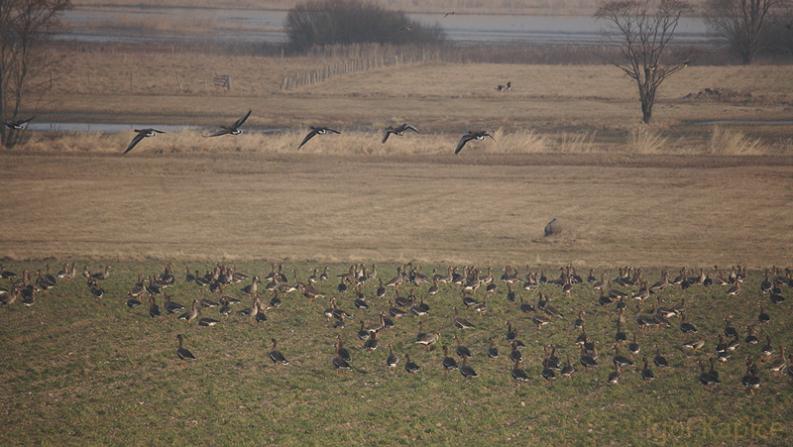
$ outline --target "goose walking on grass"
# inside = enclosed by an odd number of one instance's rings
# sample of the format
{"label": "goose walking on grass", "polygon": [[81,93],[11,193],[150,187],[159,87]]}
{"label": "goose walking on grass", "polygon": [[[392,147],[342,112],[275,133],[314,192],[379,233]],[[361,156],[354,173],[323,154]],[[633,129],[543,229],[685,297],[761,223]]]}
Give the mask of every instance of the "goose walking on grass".
{"label": "goose walking on grass", "polygon": [[527,373],[524,369],[520,367],[521,360],[519,359],[514,361],[514,365],[511,372],[511,375],[514,380],[520,382],[529,382],[529,377]]}
{"label": "goose walking on grass", "polygon": [[196,360],[196,358],[192,352],[187,349],[183,347],[183,340],[184,336],[180,333],[177,337],[178,343],[178,347],[176,352],[178,357],[183,360],[192,361]]}
{"label": "goose walking on grass", "polygon": [[462,376],[467,379],[477,377],[478,375],[474,368],[466,364],[466,357],[463,357],[461,364],[459,366],[459,370]]}
{"label": "goose walking on grass", "polygon": [[402,125],[395,127],[388,126],[384,129],[384,133],[382,143],[385,143],[388,139],[390,135],[402,136],[408,130],[419,134],[419,130],[413,125],[407,123],[403,123]]}
{"label": "goose walking on grass", "polygon": [[236,121],[230,126],[221,126],[219,130],[207,136],[208,137],[216,137],[226,135],[239,135],[243,133],[243,131],[241,128],[250,116],[252,112],[250,109],[248,112]]}
{"label": "goose walking on grass", "polygon": [[317,135],[324,135],[329,133],[340,134],[342,132],[326,127],[319,127],[311,126],[309,132],[302,141],[298,148],[299,149],[303,147],[306,143]]}
{"label": "goose walking on grass", "polygon": [[134,129],[135,135],[125,150],[122,155],[125,155],[135,148],[144,138],[154,137],[158,134],[164,134],[165,132],[157,129],[151,128],[146,128],[142,129]]}
{"label": "goose walking on grass", "polygon": [[271,351],[268,354],[269,357],[274,364],[288,365],[289,363],[285,357],[277,348],[277,342],[275,338],[271,339],[272,345]]}
{"label": "goose walking on grass", "polygon": [[443,348],[443,354],[444,356],[442,360],[442,364],[443,368],[447,371],[457,369],[458,365],[456,360],[448,355],[448,347],[444,345]]}
{"label": "goose walking on grass", "polygon": [[482,141],[486,138],[490,138],[494,140],[493,136],[486,131],[468,131],[462,136],[457,145],[455,149],[455,155],[459,154],[468,142],[474,140],[478,141]]}
{"label": "goose walking on grass", "polygon": [[388,346],[389,350],[386,360],[386,365],[390,368],[394,368],[398,365],[399,361],[399,358],[394,354],[393,349],[391,345]]}
{"label": "goose walking on grass", "polygon": [[410,356],[407,353],[405,356],[406,360],[405,367],[406,372],[410,373],[411,374],[415,374],[419,372],[420,368],[418,364],[411,360]]}

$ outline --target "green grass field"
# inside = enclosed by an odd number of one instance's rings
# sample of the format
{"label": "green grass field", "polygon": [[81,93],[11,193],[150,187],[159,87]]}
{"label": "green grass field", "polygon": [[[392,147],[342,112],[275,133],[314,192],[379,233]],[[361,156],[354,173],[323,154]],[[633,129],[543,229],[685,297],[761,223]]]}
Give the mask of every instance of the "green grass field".
{"label": "green grass field", "polygon": [[[225,291],[243,299],[230,317],[219,317],[216,309],[203,309],[202,315],[221,319],[219,326],[207,328],[177,320],[173,314],[151,319],[144,306],[128,310],[124,297],[138,275],[161,272],[164,262],[113,263],[112,277],[101,283],[107,293],[101,300],[92,297],[82,277],[39,293],[32,308],[18,303],[0,307],[0,412],[3,422],[0,445],[550,445],[790,445],[792,441],[793,391],[789,378],[771,373],[768,365],[777,361],[779,348],[793,343],[790,288],[782,287],[787,300],[775,306],[760,291],[761,272],[750,272],[740,296],[727,298],[726,287],[694,285],[684,293],[676,286],[661,293],[663,306],[677,305],[684,296],[687,318],[700,328],[695,337],[680,332],[680,319],[671,319],[672,328],[638,333],[634,300],[628,302],[626,331],[631,338],[636,331],[642,351],[634,360],[646,354],[652,363],[656,342],[672,366],[664,370],[653,367],[657,380],[642,382],[638,368],[625,370],[620,385],[608,385],[616,318],[614,306],[598,306],[598,293],[586,284],[575,285],[571,298],[565,298],[558,286],[540,286],[565,317],[538,331],[527,314],[505,299],[506,286],[499,280],[497,293],[487,296],[488,311],[482,315],[463,307],[459,286],[441,286],[441,293],[426,300],[432,309],[423,320],[424,331],[438,331],[454,351],[456,333],[474,353],[470,363],[480,376],[466,381],[458,372],[444,373],[440,346],[428,352],[414,343],[419,318],[407,315],[379,334],[380,348],[366,353],[356,337],[359,319],[376,326],[378,313],[388,309],[395,290],[389,288],[386,300],[373,297],[376,283],[365,286],[369,310],[355,310],[351,292],[340,296],[338,305],[355,316],[344,329],[334,329],[323,315],[328,300],[312,301],[297,293],[283,296],[283,306],[267,311],[269,320],[257,324],[236,313],[251,303],[235,286]],[[726,315],[731,314],[742,343],[728,362],[717,365],[722,384],[710,390],[699,383],[697,360],[711,358]],[[579,310],[586,310],[586,332],[599,343],[600,367],[591,371],[581,367],[572,322]],[[572,378],[546,383],[540,375],[543,344],[558,345],[563,364],[568,353],[578,369]],[[519,385],[512,380],[505,322],[509,319],[517,327],[530,382]],[[753,396],[741,384],[746,356],[759,359],[765,332],[772,338],[774,353],[767,361],[758,360],[762,386]],[[175,264],[176,285],[166,290],[183,305],[210,292],[184,280],[184,263]],[[334,335],[341,334],[351,352],[354,371],[338,372],[331,366]],[[756,321],[762,305],[771,316],[769,324],[757,326],[760,344],[743,344],[747,325]],[[176,334],[186,334],[185,345],[197,356],[197,362],[187,363],[176,357]],[[273,336],[291,365],[275,367],[266,356]],[[450,322],[453,306],[478,327],[467,331],[455,330]],[[237,271],[262,275],[270,271],[269,262],[239,262]],[[329,279],[318,287],[329,295],[336,291],[336,274],[346,271],[346,265],[331,265]],[[679,345],[694,338],[707,340],[700,354],[684,354]],[[44,262],[13,262],[4,267],[14,271],[44,269]],[[293,267],[303,282],[315,265],[289,265],[284,270],[293,282]],[[390,371],[385,364],[388,343],[400,357],[399,367]],[[494,336],[501,355],[496,360],[486,357],[487,338]],[[406,353],[422,367],[416,376],[404,372]],[[518,296],[534,304],[539,293],[518,288]],[[389,280],[396,266],[379,265],[379,278]],[[644,273],[651,284],[659,278],[658,269]],[[207,270],[210,264],[188,263],[191,269]],[[415,294],[423,298],[427,286],[421,286]],[[481,301],[485,295],[483,287],[474,294]],[[100,264],[92,261],[88,267],[99,271]],[[545,270],[555,278],[557,266]],[[642,310],[649,311],[653,303],[645,302]],[[51,260],[53,272],[61,267]],[[422,266],[428,275],[433,266]],[[502,268],[494,266],[495,278]]]}

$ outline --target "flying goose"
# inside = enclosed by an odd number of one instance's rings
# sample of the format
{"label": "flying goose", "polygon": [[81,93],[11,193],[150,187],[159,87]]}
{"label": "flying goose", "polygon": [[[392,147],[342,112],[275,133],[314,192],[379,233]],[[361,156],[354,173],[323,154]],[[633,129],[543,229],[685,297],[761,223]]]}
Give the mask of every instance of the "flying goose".
{"label": "flying goose", "polygon": [[390,126],[385,128],[382,143],[385,143],[391,134],[399,136],[402,136],[405,132],[409,130],[414,132],[419,133],[418,129],[412,125],[407,123],[403,123],[402,125],[395,127]]}
{"label": "flying goose", "polygon": [[4,121],[4,125],[9,129],[14,130],[21,130],[27,126],[24,126],[36,117],[31,117],[26,119],[20,120],[8,120]]}
{"label": "flying goose", "polygon": [[230,126],[221,126],[219,130],[207,136],[208,137],[214,137],[226,135],[238,135],[244,132],[239,128],[244,124],[251,114],[252,112],[250,109],[245,115],[238,119],[235,123]]}
{"label": "flying goose", "polygon": [[455,155],[460,153],[463,148],[469,141],[474,140],[481,141],[488,137],[494,140],[493,136],[486,131],[470,131],[470,130],[464,134],[459,141],[455,149]]}
{"label": "flying goose", "polygon": [[133,129],[136,134],[125,150],[122,155],[125,155],[137,146],[144,138],[156,136],[158,134],[162,134],[166,132],[151,128],[145,128],[143,129]]}
{"label": "flying goose", "polygon": [[317,135],[324,135],[328,133],[341,134],[340,131],[325,127],[320,127],[310,126],[310,132],[306,136],[298,147],[298,149],[302,148],[307,142]]}

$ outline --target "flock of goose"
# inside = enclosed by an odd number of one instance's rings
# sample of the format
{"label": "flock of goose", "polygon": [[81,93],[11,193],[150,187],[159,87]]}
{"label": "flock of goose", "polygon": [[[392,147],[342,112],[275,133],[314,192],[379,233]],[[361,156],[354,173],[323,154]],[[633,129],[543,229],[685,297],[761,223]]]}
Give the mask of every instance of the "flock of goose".
{"label": "flock of goose", "polygon": [[[215,132],[206,136],[208,137],[215,137],[227,135],[239,135],[243,133],[242,127],[253,112],[250,110],[230,126],[222,126]],[[454,154],[458,154],[468,142],[474,140],[481,141],[488,137],[493,139],[492,135],[486,131],[468,131],[463,134],[455,148]],[[419,130],[413,125],[408,123],[404,123],[398,126],[388,126],[383,131],[383,137],[381,142],[385,144],[391,135],[401,136],[408,131],[419,133]],[[152,128],[146,128],[142,129],[135,129],[136,134],[123,153],[126,154],[136,147],[144,138],[152,137],[165,132]],[[310,126],[309,131],[298,146],[299,150],[312,139],[318,135],[335,134],[341,134],[341,131],[322,126]],[[508,83],[510,89],[512,83]]]}
{"label": "flock of goose", "polygon": [[[211,137],[216,137],[228,135],[235,136],[243,133],[242,127],[253,112],[250,110],[232,124],[228,126],[220,126],[218,130],[206,136]],[[141,129],[134,129],[135,135],[125,149],[123,155],[129,153],[143,140],[166,132],[153,128],[143,128]],[[488,131],[466,131],[461,137],[453,153],[458,154],[468,142],[474,140],[481,141],[487,138],[494,138]],[[419,133],[418,129],[413,124],[404,123],[398,126],[388,126],[383,131],[382,143],[385,144],[390,135],[401,136],[408,131]],[[341,131],[321,126],[311,126],[308,133],[299,145],[298,150],[317,135],[336,134],[341,134]],[[15,121],[5,121],[4,125],[8,128],[14,130],[24,130],[27,124],[33,120],[32,117],[27,119]],[[508,84],[511,89],[511,83]]]}
{"label": "flock of goose", "polygon": [[[291,282],[280,264],[261,278],[240,273],[232,266],[219,264],[202,274],[186,268],[184,282],[194,284],[199,296],[187,307],[175,301],[166,290],[178,281],[170,264],[158,275],[140,276],[127,293],[125,305],[131,308],[143,307],[152,319],[174,314],[178,319],[204,326],[220,325],[222,318],[236,314],[257,323],[268,321],[267,312],[276,311],[287,296],[298,295],[293,299],[329,300],[323,314],[333,328],[342,329],[354,316],[341,306],[346,299],[361,313],[378,319],[368,326],[362,318],[357,334],[361,352],[376,351],[391,329],[410,316],[419,318],[419,331],[410,342],[430,351],[441,344],[438,365],[447,371],[456,370],[466,379],[479,376],[470,362],[481,355],[494,359],[501,357],[497,341],[500,337],[507,346],[512,378],[519,382],[531,381],[531,373],[521,365],[525,358],[521,348],[526,347],[512,321],[529,321],[538,329],[534,334],[545,347],[538,375],[547,382],[608,363],[608,383],[618,384],[625,370],[635,369],[645,382],[657,378],[654,371],[671,367],[659,345],[659,331],[675,331],[681,337],[677,348],[698,361],[698,381],[709,388],[721,382],[716,364],[727,364],[745,343],[745,371],[741,383],[752,392],[761,387],[765,370],[779,377],[787,375],[793,380],[793,354],[786,355],[784,346],[775,347],[769,335],[763,339],[757,328],[771,322],[765,303],[775,306],[785,303],[784,289],[793,288],[793,269],[767,269],[758,289],[744,291],[745,269],[738,266],[724,273],[715,267],[712,273],[682,269],[672,280],[665,270],[658,281],[650,286],[640,268],[622,267],[613,279],[590,272],[584,279],[571,266],[561,267],[559,277],[548,278],[543,271],[521,273],[508,265],[499,277],[475,267],[449,267],[445,273],[424,274],[419,267],[409,264],[398,267],[396,276],[388,281],[378,278],[376,266],[352,265],[340,275],[332,294],[321,291],[330,280],[328,268],[316,269],[302,282],[294,271]],[[80,275],[73,263],[55,274],[39,270],[35,277],[26,270],[19,275],[0,266],[0,278],[11,282],[9,289],[0,289],[0,303],[9,306],[19,301],[26,306],[33,306],[37,295],[57,286],[58,281],[83,278],[91,295],[102,299],[106,294],[100,283],[111,276],[110,265],[95,273],[85,268]],[[422,317],[441,311],[431,300],[444,289],[447,294],[461,294],[461,308],[488,318],[488,300],[503,300],[515,316],[504,322],[504,334],[488,334],[485,353],[477,354],[460,340],[463,332],[482,330],[453,306],[444,327],[424,331]],[[704,334],[689,317],[690,307],[686,305],[686,294],[710,287],[723,289],[715,294],[730,300],[751,300],[759,311],[757,315],[726,315],[723,332]],[[586,330],[586,317],[589,312],[613,314],[615,331],[613,339],[597,341]],[[330,364],[337,370],[355,370],[351,352],[337,331]],[[570,346],[559,346],[542,341],[542,329],[552,324],[570,332]],[[571,321],[551,302],[560,299],[577,306],[577,317]],[[277,340],[271,339],[270,361],[278,365],[289,365],[286,355],[278,350]],[[393,370],[402,360],[389,342],[383,366]],[[600,293],[594,303],[571,299],[586,287]],[[176,353],[179,359],[194,361],[198,357],[185,347],[180,333]],[[403,365],[406,373],[418,374],[423,368],[405,352]],[[678,288],[684,297],[675,305],[664,305],[664,296]],[[228,290],[237,290],[250,299],[250,307],[234,311],[241,300]],[[610,359],[604,359],[597,344],[605,343],[614,351]],[[636,328],[631,337],[627,332],[629,314]],[[216,309],[217,318],[201,315],[208,309]],[[450,338],[455,342],[453,355],[444,341]],[[526,292],[536,296],[533,304],[523,299]],[[742,333],[734,323],[738,319],[747,325]],[[578,362],[571,361],[570,351],[578,351]],[[401,286],[412,290],[407,296],[400,294]],[[551,291],[557,290],[562,298],[552,298]],[[652,352],[642,343],[655,347]],[[644,302],[652,303],[648,310]]]}

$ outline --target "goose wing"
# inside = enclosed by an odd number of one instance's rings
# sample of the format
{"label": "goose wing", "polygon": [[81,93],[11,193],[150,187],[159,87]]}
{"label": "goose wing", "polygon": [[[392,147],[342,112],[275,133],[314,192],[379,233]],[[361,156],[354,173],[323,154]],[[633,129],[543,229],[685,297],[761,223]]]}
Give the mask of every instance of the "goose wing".
{"label": "goose wing", "polygon": [[469,133],[467,133],[462,136],[455,149],[455,154],[458,154],[469,141],[475,138],[475,136]]}
{"label": "goose wing", "polygon": [[131,151],[141,140],[145,138],[145,132],[143,131],[139,131],[132,140],[122,155],[124,155]]}
{"label": "goose wing", "polygon": [[324,128],[325,131],[337,134],[341,134],[341,132],[340,131],[329,128]]}
{"label": "goose wing", "polygon": [[298,147],[298,149],[302,148],[304,145],[316,135],[318,134],[319,129],[317,128],[312,128],[312,129],[306,136]]}
{"label": "goose wing", "polygon": [[384,132],[382,143],[385,143],[389,137],[393,132],[394,131],[390,128],[387,128]]}
{"label": "goose wing", "polygon": [[232,127],[233,129],[237,129],[243,125],[247,120],[251,114],[253,110],[249,110],[246,114],[236,121]]}
{"label": "goose wing", "polygon": [[222,128],[211,134],[206,136],[207,137],[216,137],[229,134],[231,133],[231,129],[224,127],[222,127]]}
{"label": "goose wing", "polygon": [[418,129],[414,126],[410,124],[407,123],[402,125],[403,129],[402,130],[403,132],[408,130],[412,131],[416,133],[420,133]]}
{"label": "goose wing", "polygon": [[32,116],[26,119],[14,122],[15,125],[20,126],[21,126],[30,122],[36,117],[34,116]]}

